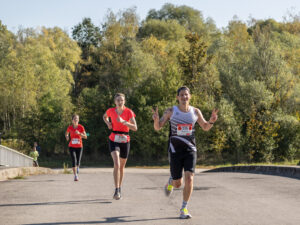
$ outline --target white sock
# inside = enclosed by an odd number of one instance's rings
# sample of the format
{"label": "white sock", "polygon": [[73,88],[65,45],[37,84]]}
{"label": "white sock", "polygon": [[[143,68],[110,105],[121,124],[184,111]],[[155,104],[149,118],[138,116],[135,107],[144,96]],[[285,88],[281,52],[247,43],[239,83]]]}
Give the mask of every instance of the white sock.
{"label": "white sock", "polygon": [[182,207],[180,208],[184,209],[182,208],[187,208],[187,206],[188,202],[184,201],[183,200]]}

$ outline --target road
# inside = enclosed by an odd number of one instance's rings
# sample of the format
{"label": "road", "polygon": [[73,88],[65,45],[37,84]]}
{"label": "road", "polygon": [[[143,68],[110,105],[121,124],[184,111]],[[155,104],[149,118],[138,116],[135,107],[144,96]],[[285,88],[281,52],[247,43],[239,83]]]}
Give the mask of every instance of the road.
{"label": "road", "polygon": [[204,173],[198,170],[195,175],[194,190],[188,209],[194,218],[187,220],[178,219],[182,198],[182,189],[175,190],[170,198],[164,196],[163,187],[169,177],[167,169],[143,169],[127,168],[123,188],[123,200],[113,200],[112,196],[114,191],[112,175],[112,169],[105,168],[101,169],[80,169],[80,182],[73,182],[73,175],[67,174],[30,176],[20,180],[12,180],[0,182],[0,225],[46,225],[50,224],[59,225],[123,224],[138,225],[144,224],[159,225],[175,225],[179,224],[192,225],[300,225],[300,180],[276,176],[240,173]]}

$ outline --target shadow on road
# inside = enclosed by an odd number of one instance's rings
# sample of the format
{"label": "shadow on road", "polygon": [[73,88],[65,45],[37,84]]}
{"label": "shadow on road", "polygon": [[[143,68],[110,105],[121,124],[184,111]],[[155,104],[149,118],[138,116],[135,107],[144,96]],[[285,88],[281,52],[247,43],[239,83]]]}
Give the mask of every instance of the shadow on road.
{"label": "shadow on road", "polygon": [[[197,191],[208,190],[213,188],[217,188],[215,187],[200,187],[194,186],[193,191]],[[163,187],[146,187],[144,188],[140,188],[138,189],[149,190],[162,190],[165,188]],[[178,191],[183,189],[181,188],[183,187],[174,189],[174,191]]]}
{"label": "shadow on road", "polygon": [[12,182],[20,182],[25,183],[23,182],[27,183],[25,182],[33,183],[37,183],[52,182],[60,182],[56,180],[25,180],[28,178],[25,178],[21,180],[9,180]]}
{"label": "shadow on road", "polygon": [[261,178],[255,177],[234,177],[230,179],[235,179],[250,180],[265,180],[266,178],[265,177]]}
{"label": "shadow on road", "polygon": [[55,202],[50,202],[34,203],[30,203],[12,204],[0,204],[0,207],[20,206],[31,206],[48,205],[58,205],[75,204],[109,204],[113,202],[109,201],[107,200],[109,199],[97,199],[93,200],[85,200],[73,201]]}
{"label": "shadow on road", "polygon": [[174,219],[179,220],[179,217],[168,217],[162,218],[144,219],[130,219],[126,220],[123,218],[128,218],[132,216],[122,216],[120,217],[108,217],[101,221],[87,221],[69,222],[64,222],[46,223],[40,223],[22,224],[25,225],[68,225],[87,224],[96,224],[115,223],[121,223],[138,222],[152,221],[163,220],[167,220]]}
{"label": "shadow on road", "polygon": [[193,191],[196,191],[209,190],[217,187],[204,187],[194,186],[193,189]]}

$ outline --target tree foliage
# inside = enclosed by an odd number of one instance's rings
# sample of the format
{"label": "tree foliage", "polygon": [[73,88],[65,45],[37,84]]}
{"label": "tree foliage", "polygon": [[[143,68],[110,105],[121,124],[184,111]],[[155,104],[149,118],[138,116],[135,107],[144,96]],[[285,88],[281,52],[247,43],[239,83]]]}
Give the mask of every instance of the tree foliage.
{"label": "tree foliage", "polygon": [[145,20],[140,21],[135,8],[126,9],[116,14],[109,10],[101,27],[94,25],[90,18],[85,18],[72,29],[72,39],[59,28],[21,29],[14,35],[0,21],[0,129],[6,132],[5,139],[13,138],[21,140],[24,146],[29,145],[35,140],[39,141],[48,155],[61,154],[67,150],[63,134],[70,121],[72,113],[77,113],[90,136],[84,143],[87,158],[108,155],[107,137],[110,132],[102,121],[102,116],[108,108],[114,106],[113,97],[116,92],[123,92],[126,96],[126,105],[135,112],[138,126],[138,132],[132,132],[131,157],[142,161],[153,160],[167,160],[167,152],[168,126],[158,132],[154,131],[151,116],[151,108],[158,106],[160,114],[168,107],[176,104],[176,91],[179,86],[186,85],[190,87],[192,94],[191,104],[200,109],[207,121],[213,108],[220,108],[219,119],[210,132],[204,132],[197,126],[197,135],[198,158],[202,163],[251,162],[267,162],[299,159],[300,155],[300,58],[299,15],[291,15],[283,22],[278,22],[272,19],[264,20],[254,20],[248,25],[234,17],[223,31],[217,29],[212,19],[203,17],[201,12],[190,7],[166,4],[159,10],[150,10]]}

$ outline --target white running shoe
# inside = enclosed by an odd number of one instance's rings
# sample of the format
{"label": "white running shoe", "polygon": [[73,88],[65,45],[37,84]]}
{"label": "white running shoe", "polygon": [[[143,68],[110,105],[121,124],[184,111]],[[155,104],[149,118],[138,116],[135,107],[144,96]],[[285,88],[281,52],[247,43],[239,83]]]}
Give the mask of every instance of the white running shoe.
{"label": "white running shoe", "polygon": [[181,209],[180,210],[180,219],[188,219],[192,218],[191,213],[190,215],[187,209],[188,208],[183,208]]}

